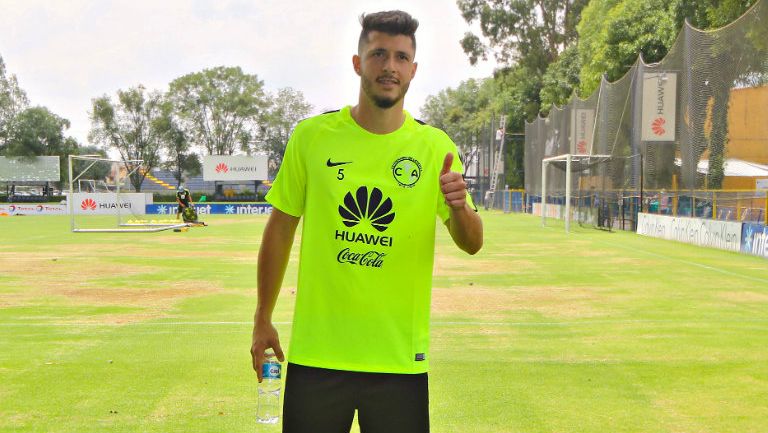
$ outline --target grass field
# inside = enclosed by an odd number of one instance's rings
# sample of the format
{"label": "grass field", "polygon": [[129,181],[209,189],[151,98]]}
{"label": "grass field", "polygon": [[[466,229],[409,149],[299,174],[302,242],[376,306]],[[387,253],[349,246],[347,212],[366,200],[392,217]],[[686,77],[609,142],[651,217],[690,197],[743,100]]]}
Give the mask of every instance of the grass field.
{"label": "grass field", "polygon": [[[743,433],[768,431],[768,260],[641,237],[627,232],[611,233],[579,228],[567,237],[558,223],[542,229],[539,218],[484,212],[486,247],[475,257],[465,256],[452,246],[445,230],[439,229],[434,284],[430,386],[433,433],[562,432],[683,432]],[[249,362],[250,322],[255,305],[256,256],[266,216],[205,217],[210,226],[183,233],[117,234],[71,234],[66,217],[0,217],[0,432],[275,432],[279,429],[255,425],[256,381]],[[289,342],[298,248],[294,252],[275,316],[284,346]]]}

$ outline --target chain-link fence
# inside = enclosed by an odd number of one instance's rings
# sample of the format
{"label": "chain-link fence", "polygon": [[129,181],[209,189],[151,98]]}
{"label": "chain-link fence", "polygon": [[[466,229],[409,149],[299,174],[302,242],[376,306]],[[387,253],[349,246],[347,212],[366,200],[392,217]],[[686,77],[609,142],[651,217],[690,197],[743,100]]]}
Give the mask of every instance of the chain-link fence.
{"label": "chain-link fence", "polygon": [[[576,156],[571,167],[571,206],[573,218],[594,224],[633,229],[635,212],[669,209],[670,214],[750,221],[766,220],[764,188],[768,188],[768,1],[762,0],[732,24],[714,31],[701,31],[686,24],[665,58],[657,64],[645,64],[640,57],[624,77],[612,83],[603,80],[597,91],[585,100],[574,97],[564,108],[553,108],[548,116],[526,125],[525,158],[525,188],[529,203],[541,202],[542,190],[546,191],[547,203],[563,203],[566,191],[566,161],[555,161],[547,165],[546,186],[542,186],[542,159],[568,154]],[[534,212],[541,207],[529,206]]]}

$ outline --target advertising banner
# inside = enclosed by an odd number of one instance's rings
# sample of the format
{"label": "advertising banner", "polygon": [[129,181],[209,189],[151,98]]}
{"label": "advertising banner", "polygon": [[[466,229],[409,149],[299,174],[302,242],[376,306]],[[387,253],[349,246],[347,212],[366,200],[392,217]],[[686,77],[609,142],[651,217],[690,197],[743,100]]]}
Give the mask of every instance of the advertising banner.
{"label": "advertising banner", "polygon": [[39,156],[32,158],[26,158],[6,157],[0,156],[0,181],[7,182],[58,182],[60,179],[60,162],[58,156]]}
{"label": "advertising banner", "polygon": [[741,250],[744,253],[759,256],[764,258],[768,258],[768,227],[761,224],[743,223]]}
{"label": "advertising banner", "polygon": [[696,218],[680,217],[640,213],[638,217],[637,234],[688,243],[696,245],[716,248],[733,251],[741,251],[742,223],[738,222],[701,219]]}
{"label": "advertising banner", "polygon": [[643,73],[642,118],[641,140],[654,142],[675,140],[676,118],[677,74],[673,73],[664,72],[660,73]]}
{"label": "advertising banner", "polygon": [[[272,206],[266,203],[219,203],[215,204],[196,204],[195,208],[199,216],[209,214],[240,215],[267,215],[271,214]],[[177,210],[177,204],[152,204],[146,206],[146,214],[169,215],[175,215]]]}
{"label": "advertising banner", "polygon": [[2,204],[0,207],[0,214],[17,215],[58,215],[67,214],[67,209],[66,205],[58,204]]}
{"label": "advertising banner", "polygon": [[203,181],[241,181],[268,180],[267,156],[258,156],[254,157],[244,156],[235,156],[215,155],[203,157]]}
{"label": "advertising banner", "polygon": [[594,109],[576,109],[572,111],[571,126],[571,153],[577,155],[586,155],[590,154],[593,139],[594,121]]}
{"label": "advertising banner", "polygon": [[130,193],[120,194],[120,200],[118,202],[116,193],[76,193],[72,196],[73,202],[73,210],[76,215],[117,215],[118,211],[122,214],[131,214],[140,215],[145,213],[146,201],[147,194],[142,193]]}

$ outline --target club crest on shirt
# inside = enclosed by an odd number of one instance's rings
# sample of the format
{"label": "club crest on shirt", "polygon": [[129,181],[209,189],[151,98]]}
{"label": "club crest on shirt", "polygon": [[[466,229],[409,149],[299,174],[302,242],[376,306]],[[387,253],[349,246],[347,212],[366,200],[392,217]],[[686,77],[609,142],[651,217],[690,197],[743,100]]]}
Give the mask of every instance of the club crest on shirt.
{"label": "club crest on shirt", "polygon": [[420,179],[422,171],[422,166],[417,160],[411,157],[400,157],[392,164],[392,173],[394,178],[401,187],[412,188]]}

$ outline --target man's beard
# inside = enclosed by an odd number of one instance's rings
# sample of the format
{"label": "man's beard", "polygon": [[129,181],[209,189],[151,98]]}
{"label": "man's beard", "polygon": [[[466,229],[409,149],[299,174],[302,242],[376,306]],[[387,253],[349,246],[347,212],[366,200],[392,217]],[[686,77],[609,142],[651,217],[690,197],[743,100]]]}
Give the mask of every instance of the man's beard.
{"label": "man's beard", "polygon": [[363,76],[362,79],[362,84],[363,90],[367,97],[371,99],[378,108],[387,109],[392,107],[402,100],[409,87],[409,83],[402,87],[401,93],[394,98],[391,98],[375,94],[373,88],[373,84],[370,80]]}

